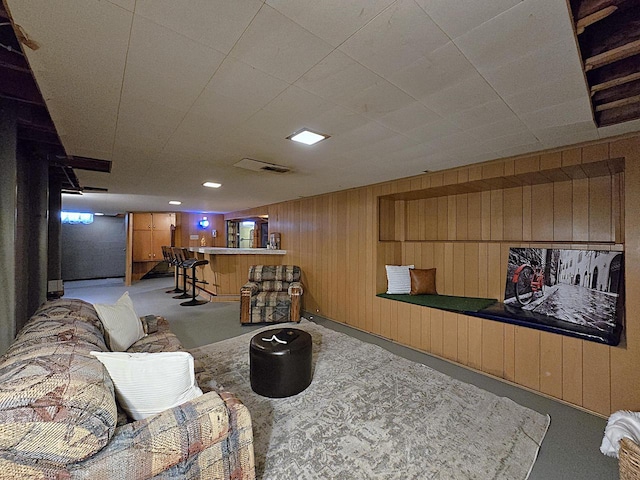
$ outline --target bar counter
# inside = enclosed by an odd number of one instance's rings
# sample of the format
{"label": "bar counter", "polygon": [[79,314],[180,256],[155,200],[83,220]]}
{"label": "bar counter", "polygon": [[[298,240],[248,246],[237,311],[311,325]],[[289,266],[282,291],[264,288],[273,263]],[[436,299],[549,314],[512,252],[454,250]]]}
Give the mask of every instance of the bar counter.
{"label": "bar counter", "polygon": [[247,282],[249,266],[254,265],[280,265],[287,250],[276,250],[261,248],[235,248],[213,247],[190,247],[189,250],[196,258],[208,260],[208,264],[197,268],[196,275],[199,281],[205,280],[205,284],[199,283],[195,285],[200,289],[200,295],[212,301],[240,301],[240,288]]}

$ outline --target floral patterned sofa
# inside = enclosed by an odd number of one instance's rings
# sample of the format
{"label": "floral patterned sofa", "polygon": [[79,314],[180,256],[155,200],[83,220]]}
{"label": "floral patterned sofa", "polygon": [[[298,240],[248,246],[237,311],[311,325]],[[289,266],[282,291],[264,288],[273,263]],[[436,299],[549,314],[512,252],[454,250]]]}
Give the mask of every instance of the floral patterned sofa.
{"label": "floral patterned sofa", "polygon": [[[179,406],[139,421],[129,421],[116,404],[113,382],[99,360],[90,355],[89,351],[107,351],[103,327],[92,305],[80,300],[62,299],[45,303],[26,324],[0,362],[0,478],[23,479],[191,479],[254,479],[255,475],[251,418],[247,409],[230,393],[206,392],[206,385],[200,385],[205,394]],[[158,317],[141,318],[147,335],[131,346],[130,352],[178,351],[183,349],[164,318]]]}

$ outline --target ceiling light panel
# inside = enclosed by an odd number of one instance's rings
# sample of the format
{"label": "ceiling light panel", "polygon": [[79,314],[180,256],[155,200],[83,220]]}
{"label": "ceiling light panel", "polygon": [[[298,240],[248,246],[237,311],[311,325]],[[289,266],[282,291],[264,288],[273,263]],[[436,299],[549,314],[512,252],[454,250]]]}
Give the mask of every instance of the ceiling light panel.
{"label": "ceiling light panel", "polygon": [[296,142],[301,143],[308,145],[313,145],[325,139],[329,138],[329,135],[319,134],[311,131],[307,129],[303,129],[286,138]]}
{"label": "ceiling light panel", "polygon": [[221,185],[220,183],[212,182],[204,182],[203,185],[204,187],[213,188],[217,188],[221,187]]}

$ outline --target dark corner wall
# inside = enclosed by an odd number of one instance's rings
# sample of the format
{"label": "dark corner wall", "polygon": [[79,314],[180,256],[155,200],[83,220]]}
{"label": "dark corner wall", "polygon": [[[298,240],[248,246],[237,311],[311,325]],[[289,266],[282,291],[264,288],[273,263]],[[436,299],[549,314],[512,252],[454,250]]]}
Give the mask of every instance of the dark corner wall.
{"label": "dark corner wall", "polygon": [[50,218],[59,218],[60,194],[59,185],[49,185],[49,161],[18,140],[18,104],[5,98],[0,98],[0,163],[2,170],[0,177],[0,297],[0,353],[4,353],[26,321],[47,297],[48,280],[59,278],[59,268],[54,265],[59,262],[59,240],[54,229],[50,233],[48,225]]}
{"label": "dark corner wall", "polygon": [[66,281],[97,278],[124,277],[126,261],[126,226],[124,217],[104,216],[95,216],[92,224],[63,224],[61,239],[62,261],[62,279]]}

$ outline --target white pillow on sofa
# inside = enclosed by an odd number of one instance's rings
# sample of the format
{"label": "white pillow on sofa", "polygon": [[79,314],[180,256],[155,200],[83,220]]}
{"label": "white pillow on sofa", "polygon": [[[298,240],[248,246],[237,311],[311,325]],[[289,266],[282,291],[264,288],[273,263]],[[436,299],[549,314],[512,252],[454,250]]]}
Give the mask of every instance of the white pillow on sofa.
{"label": "white pillow on sofa", "polygon": [[130,353],[122,352],[100,352],[92,351],[91,354],[99,359],[107,370],[114,384],[119,404],[128,415],[135,420],[143,419],[179,405],[204,394],[196,384],[194,370],[194,358],[187,352]]}
{"label": "white pillow on sofa", "polygon": [[145,336],[142,324],[134,308],[127,291],[117,300],[116,304],[94,304],[95,309],[105,329],[108,344],[111,350],[121,352],[125,351],[134,343]]}
{"label": "white pillow on sofa", "polygon": [[385,265],[388,283],[387,294],[410,294],[411,288],[411,280],[409,270],[414,268],[414,265]]}

